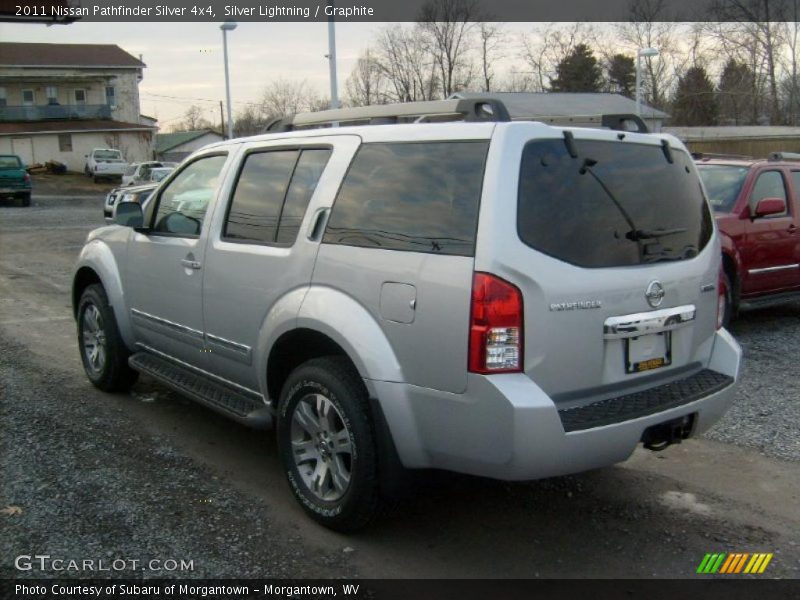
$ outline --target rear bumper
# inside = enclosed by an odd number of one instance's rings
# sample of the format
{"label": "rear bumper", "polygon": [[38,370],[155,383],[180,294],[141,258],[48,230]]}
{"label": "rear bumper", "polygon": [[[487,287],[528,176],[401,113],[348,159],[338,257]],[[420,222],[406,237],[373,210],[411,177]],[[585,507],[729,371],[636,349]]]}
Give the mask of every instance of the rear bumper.
{"label": "rear bumper", "polygon": [[729,378],[724,385],[718,385],[709,393],[647,415],[593,427],[567,432],[554,402],[536,384],[523,374],[486,376],[470,375],[466,394],[452,394],[403,384],[372,381],[368,382],[378,398],[402,462],[408,468],[438,468],[508,480],[526,480],[567,474],[610,465],[626,460],[634,450],[648,427],[687,415],[695,415],[693,436],[705,431],[721,417],[733,401],[741,360],[741,351],[735,340],[724,329],[716,333],[712,355],[706,368]]}

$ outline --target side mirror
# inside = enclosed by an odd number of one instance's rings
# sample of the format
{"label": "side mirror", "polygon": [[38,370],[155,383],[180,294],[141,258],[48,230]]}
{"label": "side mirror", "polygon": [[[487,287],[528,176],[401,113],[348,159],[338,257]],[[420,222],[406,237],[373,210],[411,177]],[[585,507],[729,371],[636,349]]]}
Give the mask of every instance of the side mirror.
{"label": "side mirror", "polygon": [[757,203],[753,212],[753,216],[756,218],[782,214],[786,212],[786,203],[784,199],[780,198],[763,198]]}
{"label": "side mirror", "polygon": [[134,229],[142,229],[144,222],[144,218],[141,205],[135,202],[119,202],[115,204],[113,211],[113,220],[115,224],[133,228]]}

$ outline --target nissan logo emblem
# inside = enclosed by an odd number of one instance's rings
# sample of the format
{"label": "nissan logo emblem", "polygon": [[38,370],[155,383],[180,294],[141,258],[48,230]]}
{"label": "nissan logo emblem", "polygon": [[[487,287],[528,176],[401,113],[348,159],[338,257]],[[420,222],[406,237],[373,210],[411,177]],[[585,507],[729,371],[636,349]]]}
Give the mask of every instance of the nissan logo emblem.
{"label": "nissan logo emblem", "polygon": [[651,307],[655,308],[661,305],[665,295],[665,290],[659,281],[651,281],[647,287],[645,294],[646,299]]}

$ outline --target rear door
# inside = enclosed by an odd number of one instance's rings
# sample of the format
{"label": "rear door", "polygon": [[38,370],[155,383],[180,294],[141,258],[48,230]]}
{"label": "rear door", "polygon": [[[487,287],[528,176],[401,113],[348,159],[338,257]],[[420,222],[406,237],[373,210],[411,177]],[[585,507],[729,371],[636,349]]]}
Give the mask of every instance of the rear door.
{"label": "rear door", "polygon": [[258,372],[254,354],[264,321],[276,302],[284,296],[309,285],[320,241],[311,232],[320,206],[330,206],[336,189],[359,143],[357,136],[327,136],[318,138],[252,143],[245,146],[236,173],[215,215],[214,235],[206,253],[203,289],[206,337],[210,370],[217,375],[251,390],[258,390]]}
{"label": "rear door", "polygon": [[667,381],[703,367],[710,354],[715,332],[720,248],[713,235],[713,220],[690,155],[678,146],[663,148],[660,137],[576,129],[571,136],[534,124],[499,125],[487,166],[488,186],[483,197],[493,198],[491,214],[485,199],[479,226],[476,271],[488,271],[520,287],[524,302],[524,367],[526,374],[559,403],[579,403]]}
{"label": "rear door", "polygon": [[792,212],[797,209],[790,200],[783,170],[776,168],[761,171],[756,177],[748,199],[748,208],[752,214],[758,202],[766,198],[780,198],[786,202],[787,208],[783,214],[747,219],[744,226],[745,234],[740,250],[745,271],[742,280],[742,291],[743,295],[769,293],[789,289],[796,286],[800,269],[797,258],[798,233],[797,235],[796,216]]}

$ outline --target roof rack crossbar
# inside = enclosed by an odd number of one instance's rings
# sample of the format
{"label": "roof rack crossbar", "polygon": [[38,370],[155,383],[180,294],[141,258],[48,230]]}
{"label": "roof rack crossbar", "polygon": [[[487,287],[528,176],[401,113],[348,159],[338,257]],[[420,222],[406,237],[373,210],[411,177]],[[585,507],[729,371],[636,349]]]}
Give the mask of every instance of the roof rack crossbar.
{"label": "roof rack crossbar", "polygon": [[[336,124],[382,124],[404,122],[426,122],[432,120],[460,120],[470,122],[509,122],[512,118],[505,104],[497,98],[483,97],[401,103],[337,109],[289,115],[269,122],[264,131],[270,133],[329,126]],[[539,121],[553,125],[608,128],[616,130],[645,133],[649,131],[642,118],[632,114],[560,115],[532,115],[516,116],[512,120]]]}

